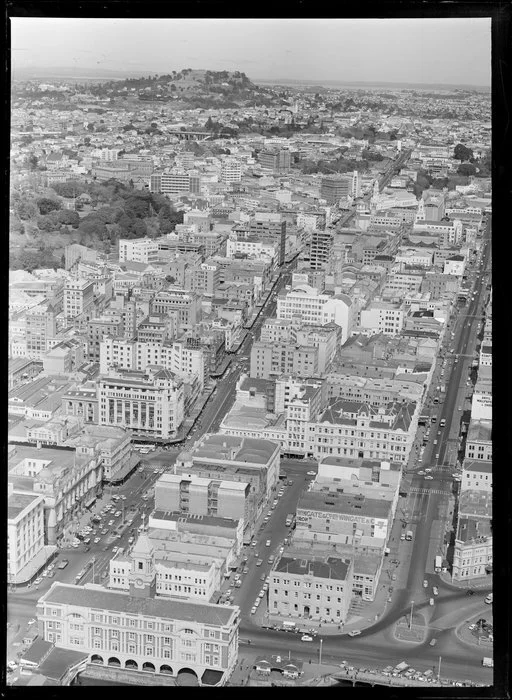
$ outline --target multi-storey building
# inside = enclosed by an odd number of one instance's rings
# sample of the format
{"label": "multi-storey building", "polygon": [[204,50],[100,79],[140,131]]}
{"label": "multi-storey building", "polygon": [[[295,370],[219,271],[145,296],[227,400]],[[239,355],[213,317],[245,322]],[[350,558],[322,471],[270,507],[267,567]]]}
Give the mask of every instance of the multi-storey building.
{"label": "multi-storey building", "polygon": [[90,320],[87,325],[87,346],[88,358],[95,361],[99,361],[100,357],[100,346],[102,341],[107,337],[123,337],[124,333],[124,325],[121,316],[104,316]]}
{"label": "multi-storey building", "polygon": [[201,308],[200,299],[196,293],[184,290],[177,287],[169,287],[168,289],[159,291],[153,298],[151,305],[151,313],[162,314],[167,314],[173,316],[176,321],[176,329],[178,333],[190,331],[194,329],[200,320],[201,312]]}
{"label": "multi-storey building", "polygon": [[419,403],[405,401],[401,402],[394,402],[382,407],[377,407],[353,401],[331,400],[328,407],[321,416],[318,422],[309,425],[309,452],[315,457],[330,455],[382,460],[406,464],[417,427]]}
{"label": "multi-storey building", "polygon": [[350,336],[354,321],[354,308],[351,298],[345,294],[337,294],[319,293],[317,289],[306,285],[299,285],[288,292],[280,292],[277,302],[277,319],[291,319],[295,317],[303,323],[323,326],[330,323],[334,323],[341,328],[340,344],[343,344]]}
{"label": "multi-storey building", "polygon": [[31,561],[35,559],[42,551],[44,547],[44,499],[42,495],[32,492],[14,490],[13,483],[8,483],[8,491],[7,572],[7,579],[9,583],[27,580],[23,575],[23,571]]}
{"label": "multi-storey building", "polygon": [[176,474],[165,474],[155,483],[155,509],[172,512],[180,512],[203,516],[220,516],[237,520],[249,521],[251,517],[249,497],[250,487],[248,483],[225,480],[210,479],[199,477],[195,475]]}
{"label": "multi-storey building", "polygon": [[89,383],[72,386],[62,397],[62,411],[64,415],[78,417],[82,420],[84,424],[97,424],[99,419],[97,390],[96,385]]}
{"label": "multi-storey building", "polygon": [[158,244],[156,240],[149,238],[142,238],[138,239],[119,239],[119,263],[130,261],[147,264],[155,262],[158,257]]}
{"label": "multi-storey building", "polygon": [[272,377],[277,377],[283,374],[292,374],[303,377],[315,376],[318,372],[318,348],[311,346],[301,346],[282,343],[265,343],[257,340],[253,345],[251,351],[251,376],[258,378],[268,379]]}
{"label": "multi-storey building", "polygon": [[198,294],[200,296],[215,296],[218,292],[220,280],[220,274],[218,266],[215,263],[206,261],[201,263],[193,268],[191,282],[191,290]]}
{"label": "multi-storey building", "polygon": [[64,289],[64,306],[63,310],[65,318],[70,320],[87,313],[91,311],[94,303],[94,281],[83,279],[74,279],[72,278],[67,280]]}
{"label": "multi-storey building", "polygon": [[170,371],[158,366],[148,366],[145,371],[129,370],[111,371],[108,376],[101,377],[98,383],[99,425],[120,426],[131,431],[134,436],[160,440],[164,440],[175,436],[184,419],[184,402],[183,381]]}
{"label": "multi-storey building", "polygon": [[159,193],[173,197],[177,197],[181,195],[190,193],[199,195],[201,183],[199,174],[192,171],[183,171],[177,170],[173,172],[163,173],[153,173],[150,178],[150,191]]}
{"label": "multi-storey building", "polygon": [[237,664],[238,648],[239,607],[215,605],[204,602],[155,597],[154,552],[146,537],[139,537],[137,550],[133,551],[133,568],[130,574],[130,591],[110,591],[99,586],[93,587],[54,583],[37,602],[37,617],[41,639],[53,642],[58,648],[87,651],[91,663],[158,674],[179,675],[181,671],[193,672],[203,686],[223,685]]}
{"label": "multi-storey building", "polygon": [[332,556],[325,558],[305,557],[295,558],[290,553],[281,557],[276,566],[270,573],[269,596],[269,618],[276,616],[286,616],[287,621],[298,620],[307,624],[309,621],[342,624],[346,621],[352,596],[353,562],[349,559],[343,559]]}
{"label": "multi-storey building", "polygon": [[[206,434],[192,448],[178,455],[175,465],[175,474],[195,475],[206,478],[234,481],[250,484],[249,499],[253,501],[250,506],[257,519],[275,491],[279,479],[280,445],[268,440],[235,437],[221,434],[217,435]],[[252,531],[254,523],[247,523],[246,530]]]}
{"label": "multi-storey building", "polygon": [[202,386],[205,372],[205,360],[203,350],[199,348],[190,347],[183,341],[157,343],[123,339],[107,338],[101,343],[100,354],[100,373],[105,374],[115,367],[125,370],[144,371],[150,365],[160,366],[178,375],[193,375],[197,376]]}
{"label": "multi-storey building", "polygon": [[95,450],[85,446],[80,446],[75,449],[59,449],[18,446],[9,454],[9,470],[8,481],[13,484],[14,490],[30,491],[43,496],[44,502],[45,543],[54,544],[63,536],[64,529],[76,514],[94,502],[101,488],[103,469],[99,455]]}
{"label": "multi-storey building", "polygon": [[339,204],[340,200],[345,199],[352,193],[352,182],[351,178],[347,177],[328,176],[321,179],[320,197],[325,200],[330,205],[334,205]]}
{"label": "multi-storey building", "polygon": [[310,267],[315,270],[325,269],[330,258],[332,247],[334,240],[334,233],[330,230],[321,230],[315,229],[312,233],[310,245]]}
{"label": "multi-storey building", "polygon": [[26,358],[33,359],[42,360],[44,355],[51,347],[55,340],[57,334],[56,315],[53,305],[49,303],[43,303],[28,309],[25,313],[25,324]]}
{"label": "multi-storey building", "polygon": [[241,163],[234,159],[227,159],[222,162],[221,167],[221,181],[228,184],[241,181],[242,173]]}
{"label": "multi-storey building", "polygon": [[275,172],[289,172],[291,165],[291,151],[284,149],[276,149],[274,150],[262,150],[258,155],[258,161],[262,168],[273,170]]}
{"label": "multi-storey building", "polygon": [[492,420],[471,420],[466,439],[466,444],[465,457],[470,460],[489,461],[489,464],[492,460]]}
{"label": "multi-storey building", "polygon": [[361,311],[360,318],[360,327],[368,329],[376,333],[381,333],[392,336],[398,336],[402,329],[404,321],[404,315],[403,304],[398,302],[372,301]]}

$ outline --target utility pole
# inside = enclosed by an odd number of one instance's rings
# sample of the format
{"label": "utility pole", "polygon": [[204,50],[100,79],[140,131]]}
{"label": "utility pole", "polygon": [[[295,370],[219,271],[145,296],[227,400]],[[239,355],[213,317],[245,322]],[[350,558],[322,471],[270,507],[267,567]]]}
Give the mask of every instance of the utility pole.
{"label": "utility pole", "polygon": [[440,683],[441,667],[441,661],[442,657],[440,655],[439,659],[438,668],[438,680]]}

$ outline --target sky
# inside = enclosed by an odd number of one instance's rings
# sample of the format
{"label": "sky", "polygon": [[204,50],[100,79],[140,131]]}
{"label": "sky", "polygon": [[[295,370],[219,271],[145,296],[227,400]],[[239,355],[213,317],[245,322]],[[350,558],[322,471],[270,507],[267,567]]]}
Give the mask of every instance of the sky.
{"label": "sky", "polygon": [[490,18],[366,19],[79,19],[30,17],[11,19],[11,43],[13,67],[74,67],[81,70],[87,69],[130,70],[164,73],[185,68],[217,70],[240,70],[252,79],[286,79],[464,84],[490,86],[491,64],[491,25]]}

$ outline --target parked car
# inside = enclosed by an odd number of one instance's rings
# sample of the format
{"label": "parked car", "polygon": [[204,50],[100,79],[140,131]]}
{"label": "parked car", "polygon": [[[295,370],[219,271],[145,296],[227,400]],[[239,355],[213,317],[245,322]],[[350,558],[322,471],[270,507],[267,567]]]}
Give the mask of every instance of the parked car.
{"label": "parked car", "polygon": [[433,480],[434,477],[430,475],[426,475],[425,478],[427,480]]}
{"label": "parked car", "polygon": [[429,600],[429,605],[432,606],[434,605],[434,598],[431,597]]}
{"label": "parked car", "polygon": [[361,630],[357,629],[349,632],[349,636],[353,637],[361,634]]}
{"label": "parked car", "polygon": [[303,634],[301,637],[301,641],[306,642],[313,642],[313,637],[310,636],[306,634]]}
{"label": "parked car", "polygon": [[423,587],[426,588],[428,587],[428,580],[425,579],[423,582]]}
{"label": "parked car", "polygon": [[316,476],[316,472],[312,470],[311,470],[307,472],[307,475],[310,476]]}
{"label": "parked car", "polygon": [[268,539],[266,541],[266,546],[269,547],[271,546],[271,541],[272,540]]}
{"label": "parked car", "polygon": [[439,593],[438,589],[435,585],[432,590],[434,595],[437,596]]}
{"label": "parked car", "polygon": [[255,606],[254,605],[251,609],[250,614],[253,615],[257,612],[257,607]]}

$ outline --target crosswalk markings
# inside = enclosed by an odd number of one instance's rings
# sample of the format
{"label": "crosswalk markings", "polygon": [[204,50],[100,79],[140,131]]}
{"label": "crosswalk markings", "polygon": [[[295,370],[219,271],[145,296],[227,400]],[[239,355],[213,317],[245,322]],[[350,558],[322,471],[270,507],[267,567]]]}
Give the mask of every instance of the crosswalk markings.
{"label": "crosswalk markings", "polygon": [[451,492],[447,490],[437,489],[428,489],[415,487],[411,487],[410,492],[411,492],[423,495],[434,494],[441,495],[450,493]]}

